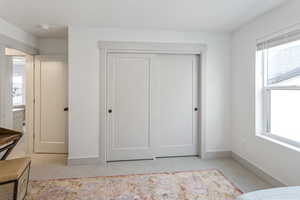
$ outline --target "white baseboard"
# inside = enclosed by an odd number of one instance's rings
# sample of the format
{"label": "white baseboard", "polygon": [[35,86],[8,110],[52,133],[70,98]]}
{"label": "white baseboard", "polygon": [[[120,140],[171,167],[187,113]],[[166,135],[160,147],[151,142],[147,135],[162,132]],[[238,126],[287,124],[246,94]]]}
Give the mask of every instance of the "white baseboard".
{"label": "white baseboard", "polygon": [[67,158],[67,154],[47,154],[31,153],[33,154],[29,155],[32,159],[45,159],[54,160],[52,159],[59,160],[66,160]]}
{"label": "white baseboard", "polygon": [[205,152],[204,155],[203,154],[201,158],[204,159],[210,159],[225,158],[231,158],[231,151],[208,151],[210,152]]}
{"label": "white baseboard", "polygon": [[243,158],[237,154],[233,152],[232,153],[232,158],[239,163],[245,168],[252,172],[265,181],[275,187],[285,187],[286,185],[281,182],[265,172],[251,163],[247,160]]}
{"label": "white baseboard", "polygon": [[98,157],[91,157],[87,158],[68,158],[68,162],[67,160],[68,165],[89,165],[100,164],[104,164],[102,160]]}
{"label": "white baseboard", "polygon": [[[210,159],[227,158],[231,158],[238,162],[240,164],[245,168],[252,172],[262,179],[270,184],[275,187],[282,187],[287,186],[281,182],[265,172],[248,161],[237,154],[230,151],[211,151],[209,152],[205,152],[201,159]],[[68,158],[67,162],[69,166],[70,165],[89,165],[100,164],[104,165],[108,164],[98,157],[92,157],[88,158]]]}

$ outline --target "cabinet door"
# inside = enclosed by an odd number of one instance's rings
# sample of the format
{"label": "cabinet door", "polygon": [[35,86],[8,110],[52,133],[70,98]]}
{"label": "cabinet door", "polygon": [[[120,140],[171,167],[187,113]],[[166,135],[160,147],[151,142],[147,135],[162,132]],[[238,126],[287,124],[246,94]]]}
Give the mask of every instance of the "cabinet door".
{"label": "cabinet door", "polygon": [[107,149],[107,160],[121,160],[144,159],[149,159],[153,158],[153,139],[150,128],[150,81],[151,59],[151,55],[133,54],[109,54],[108,59],[108,81],[107,118],[108,126]]}

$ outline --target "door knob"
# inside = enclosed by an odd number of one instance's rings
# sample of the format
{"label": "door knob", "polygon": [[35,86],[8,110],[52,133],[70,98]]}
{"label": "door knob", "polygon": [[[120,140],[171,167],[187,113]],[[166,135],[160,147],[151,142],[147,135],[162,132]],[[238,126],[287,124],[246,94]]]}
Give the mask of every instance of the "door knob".
{"label": "door knob", "polygon": [[112,109],[110,109],[109,108],[108,113],[112,113]]}
{"label": "door knob", "polygon": [[70,108],[66,107],[65,106],[64,111],[68,111],[69,109]]}
{"label": "door knob", "polygon": [[198,111],[198,108],[196,107],[195,106],[194,111]]}

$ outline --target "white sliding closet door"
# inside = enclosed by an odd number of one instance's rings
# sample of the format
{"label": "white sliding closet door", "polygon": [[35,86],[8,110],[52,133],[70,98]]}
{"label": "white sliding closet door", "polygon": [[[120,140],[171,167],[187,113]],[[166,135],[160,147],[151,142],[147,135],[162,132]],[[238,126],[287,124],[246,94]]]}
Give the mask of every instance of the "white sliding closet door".
{"label": "white sliding closet door", "polygon": [[151,159],[157,157],[196,155],[198,154],[197,129],[198,113],[197,109],[198,105],[197,93],[198,87],[198,57],[194,55],[143,54],[108,54],[108,72],[107,109],[108,128],[107,133],[107,160]]}
{"label": "white sliding closet door", "polygon": [[156,83],[154,89],[152,110],[157,116],[152,123],[153,126],[157,135],[157,144],[155,150],[156,157],[179,156],[194,155],[198,155],[198,136],[197,124],[198,120],[198,101],[197,97],[198,83],[198,57],[195,55],[168,55],[162,54],[156,56],[155,75],[152,80]]}
{"label": "white sliding closet door", "polygon": [[108,99],[107,114],[109,123],[108,126],[108,151],[107,156],[108,160],[120,160],[143,159],[149,159],[153,158],[153,143],[152,134],[150,134],[150,75],[151,55],[125,54],[110,54],[108,57]]}

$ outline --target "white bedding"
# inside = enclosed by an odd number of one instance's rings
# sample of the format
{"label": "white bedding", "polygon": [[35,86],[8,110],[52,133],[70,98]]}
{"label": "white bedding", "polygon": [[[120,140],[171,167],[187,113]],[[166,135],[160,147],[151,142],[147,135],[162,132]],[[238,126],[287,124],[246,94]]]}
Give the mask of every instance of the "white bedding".
{"label": "white bedding", "polygon": [[266,190],[262,190],[248,193],[242,195],[237,198],[237,200],[300,200],[300,186],[296,186],[298,187],[287,187],[270,189]]}

